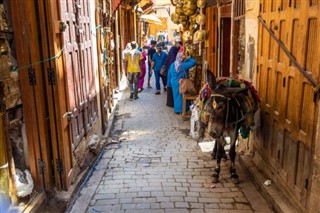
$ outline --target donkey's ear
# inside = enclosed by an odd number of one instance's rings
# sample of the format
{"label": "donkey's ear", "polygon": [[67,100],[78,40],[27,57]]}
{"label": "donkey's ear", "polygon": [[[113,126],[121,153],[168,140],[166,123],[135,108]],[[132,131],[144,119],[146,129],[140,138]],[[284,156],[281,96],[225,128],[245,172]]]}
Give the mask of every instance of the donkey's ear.
{"label": "donkey's ear", "polygon": [[207,77],[207,81],[209,85],[212,90],[216,88],[217,87],[216,78],[214,74],[209,70],[207,70],[206,73]]}

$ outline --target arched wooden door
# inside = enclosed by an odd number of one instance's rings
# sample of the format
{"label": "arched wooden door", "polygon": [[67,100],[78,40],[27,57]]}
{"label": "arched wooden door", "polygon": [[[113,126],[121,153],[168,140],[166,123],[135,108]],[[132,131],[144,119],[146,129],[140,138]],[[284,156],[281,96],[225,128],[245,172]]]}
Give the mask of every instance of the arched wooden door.
{"label": "arched wooden door", "polygon": [[[315,118],[317,105],[314,94],[314,89],[310,82],[299,72],[297,68],[262,24],[260,22],[259,29],[258,74],[257,77],[258,90],[262,100],[261,109],[262,107],[262,138],[257,144],[262,155],[270,167],[275,179],[300,207],[301,209],[305,209],[307,205],[310,192],[312,179],[311,174],[311,166],[312,152],[313,148],[317,142],[314,139],[315,128],[317,120]],[[319,40],[320,30],[319,23],[320,17],[318,1],[295,1],[283,0],[279,1],[271,0],[262,0],[260,14],[267,26],[281,41],[297,61],[314,79],[319,79],[320,73],[319,67],[320,63],[320,55]]]}

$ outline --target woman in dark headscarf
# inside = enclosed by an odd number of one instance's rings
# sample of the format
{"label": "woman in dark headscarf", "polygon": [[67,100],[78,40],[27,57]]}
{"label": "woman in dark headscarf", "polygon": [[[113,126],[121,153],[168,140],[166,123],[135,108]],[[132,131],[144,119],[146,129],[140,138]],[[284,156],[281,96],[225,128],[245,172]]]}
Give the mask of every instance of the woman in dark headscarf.
{"label": "woman in dark headscarf", "polygon": [[[179,51],[179,45],[177,41],[176,44],[177,45],[172,46],[169,51],[168,56],[164,64],[165,68],[166,67],[168,73],[168,70],[171,64],[176,60],[176,56]],[[167,101],[166,105],[170,107],[174,107],[174,102],[173,98],[172,87],[169,87],[167,83]],[[167,73],[166,74],[167,76]]]}

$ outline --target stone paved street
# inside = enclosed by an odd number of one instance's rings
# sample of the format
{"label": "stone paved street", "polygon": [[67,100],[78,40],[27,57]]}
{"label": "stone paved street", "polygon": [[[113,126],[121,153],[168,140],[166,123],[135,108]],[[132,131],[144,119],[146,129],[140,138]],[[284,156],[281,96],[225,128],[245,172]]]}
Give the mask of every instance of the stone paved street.
{"label": "stone paved street", "polygon": [[246,213],[255,212],[264,213],[273,212],[261,195],[256,189],[248,176],[237,162],[237,171],[240,177],[240,184],[234,185],[229,177],[228,166],[231,161],[222,162],[221,181],[212,188],[211,177],[215,163],[211,158],[210,152],[203,152],[200,147],[189,135],[189,121],[182,121],[181,116],[173,113],[173,109],[165,105],[166,95],[163,91],[160,95],[154,95],[155,89],[146,89],[139,94],[139,100],[128,101],[128,92],[124,93],[118,104],[118,109],[115,116],[114,127],[111,133],[117,141],[107,146],[92,175],[85,184],[75,202],[71,211],[75,213],[81,212],[140,213],[182,213],[186,212],[199,213]]}

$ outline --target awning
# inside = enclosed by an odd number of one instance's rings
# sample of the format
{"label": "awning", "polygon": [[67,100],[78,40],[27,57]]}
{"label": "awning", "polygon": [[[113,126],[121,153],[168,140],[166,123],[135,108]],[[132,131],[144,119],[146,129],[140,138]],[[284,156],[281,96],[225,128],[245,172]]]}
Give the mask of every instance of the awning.
{"label": "awning", "polygon": [[141,15],[140,19],[142,19],[150,23],[158,24],[161,25],[162,23],[162,21],[156,16],[152,14],[144,14],[146,15]]}

